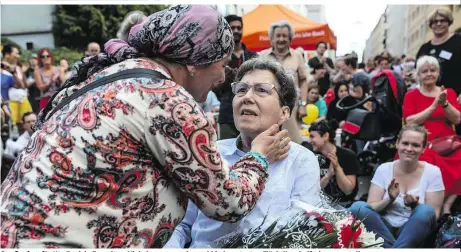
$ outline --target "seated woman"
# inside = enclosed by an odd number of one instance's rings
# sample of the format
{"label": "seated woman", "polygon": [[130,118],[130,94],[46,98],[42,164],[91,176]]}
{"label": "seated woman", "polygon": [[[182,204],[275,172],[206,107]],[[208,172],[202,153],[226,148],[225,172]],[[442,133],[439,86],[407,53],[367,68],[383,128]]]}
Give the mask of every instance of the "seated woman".
{"label": "seated woman", "polygon": [[[240,224],[245,228],[256,228],[264,221],[268,224],[272,223],[290,206],[292,200],[298,200],[311,205],[317,205],[320,201],[319,167],[314,153],[291,141],[291,146],[288,152],[288,156],[283,161],[272,163],[268,170],[269,178],[263,192],[256,204],[254,210],[239,223],[224,223],[218,220],[214,220],[208,217],[190,200],[187,206],[186,215],[173,232],[172,236],[164,248],[184,248],[188,243],[190,248],[205,248],[212,245],[213,241],[221,237],[225,236],[238,229]],[[237,73],[237,82],[232,84],[232,90],[235,95],[232,102],[235,125],[240,133],[239,137],[218,141],[217,146],[222,154],[222,158],[232,164],[236,162],[240,157],[249,151],[251,143],[258,134],[264,131],[273,124],[282,124],[290,115],[294,107],[297,98],[294,83],[281,66],[273,61],[267,61],[256,58],[249,60],[242,64]]]}
{"label": "seated woman", "polygon": [[[458,103],[455,91],[449,88],[439,87],[436,84],[440,73],[440,69],[438,60],[431,56],[424,56],[418,59],[416,73],[420,81],[420,88],[410,91],[405,95],[403,107],[403,114],[406,124],[412,124],[423,125],[429,133],[428,140],[430,142],[436,139],[454,135],[455,133],[453,126],[459,124],[461,120],[461,107]],[[449,156],[442,156],[428,148],[421,156],[420,160],[430,163],[439,167],[441,171],[447,197],[444,204],[443,213],[450,213],[450,209],[457,196],[461,194],[461,186],[455,187],[456,182],[461,180],[461,149],[453,153]]]}
{"label": "seated woman", "polygon": [[396,147],[400,157],[395,161],[382,164],[378,167],[372,180],[367,202],[357,202],[352,205],[350,210],[356,219],[363,219],[367,230],[374,232],[385,240],[383,248],[414,248],[419,247],[430,233],[435,224],[436,218],[439,214],[443,202],[444,188],[441,172],[439,168],[426,162],[418,161],[427,144],[427,131],[422,127],[414,124],[404,126],[399,134]]}
{"label": "seated woman", "polygon": [[356,175],[359,171],[359,165],[355,153],[348,149],[337,146],[334,143],[335,131],[338,127],[338,123],[334,120],[330,121],[324,120],[313,124],[309,129],[311,144],[308,148],[312,148],[317,157],[320,167],[321,186],[327,195],[331,196],[334,200],[338,200],[340,204],[345,205],[349,204],[354,198],[358,190],[356,182]]}
{"label": "seated woman", "polygon": [[327,114],[325,119],[330,120],[334,119],[339,122],[339,127],[343,128],[342,127],[347,117],[347,111],[340,111],[340,110],[336,108],[338,101],[348,95],[349,95],[349,90],[348,83],[346,82],[342,82],[337,84],[334,88],[334,100],[329,104]]}
{"label": "seated woman", "polygon": [[308,87],[308,91],[307,104],[313,104],[318,108],[319,112],[318,118],[314,121],[314,123],[319,122],[325,119],[326,119],[326,115],[328,110],[326,104],[324,100],[319,94],[319,87],[317,84],[313,84]]}

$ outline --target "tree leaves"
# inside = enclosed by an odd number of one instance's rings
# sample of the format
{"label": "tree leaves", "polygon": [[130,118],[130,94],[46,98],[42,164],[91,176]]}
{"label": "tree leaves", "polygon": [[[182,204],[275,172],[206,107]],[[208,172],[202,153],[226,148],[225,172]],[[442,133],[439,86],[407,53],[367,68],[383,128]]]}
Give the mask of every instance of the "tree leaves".
{"label": "tree leaves", "polygon": [[66,47],[83,51],[89,42],[96,42],[102,45],[110,39],[115,37],[120,24],[128,13],[135,10],[141,11],[148,15],[169,7],[165,5],[57,5],[53,14],[54,18],[53,25],[53,33],[55,40],[56,47]]}

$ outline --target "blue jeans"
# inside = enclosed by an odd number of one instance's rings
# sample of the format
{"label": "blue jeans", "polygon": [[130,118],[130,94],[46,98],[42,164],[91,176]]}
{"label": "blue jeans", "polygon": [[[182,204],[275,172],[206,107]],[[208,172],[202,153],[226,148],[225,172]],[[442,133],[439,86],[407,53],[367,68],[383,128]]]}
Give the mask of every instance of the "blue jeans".
{"label": "blue jeans", "polygon": [[365,219],[363,223],[366,227],[368,231],[372,231],[379,237],[384,239],[383,248],[416,248],[420,247],[431,232],[436,223],[436,216],[435,211],[429,204],[420,204],[414,209],[409,219],[400,229],[397,239],[391,232],[392,228],[388,222],[378,213],[374,211],[370,205],[365,202],[360,201],[354,203],[349,209],[355,218],[359,220]]}

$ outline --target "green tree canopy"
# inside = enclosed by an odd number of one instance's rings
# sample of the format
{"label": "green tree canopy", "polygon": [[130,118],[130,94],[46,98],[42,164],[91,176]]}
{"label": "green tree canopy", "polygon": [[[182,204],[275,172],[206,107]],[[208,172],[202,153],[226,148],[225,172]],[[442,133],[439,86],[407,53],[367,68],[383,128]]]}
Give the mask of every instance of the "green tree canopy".
{"label": "green tree canopy", "polygon": [[147,15],[169,7],[165,5],[57,5],[54,14],[53,33],[55,40],[56,47],[64,47],[81,50],[83,51],[89,42],[94,41],[102,45],[110,39],[115,37],[120,25],[127,13],[136,10],[142,11]]}
{"label": "green tree canopy", "polygon": [[4,45],[8,45],[18,48],[21,52],[22,48],[19,45],[10,39],[6,37],[1,37],[1,41],[0,44],[4,46]]}

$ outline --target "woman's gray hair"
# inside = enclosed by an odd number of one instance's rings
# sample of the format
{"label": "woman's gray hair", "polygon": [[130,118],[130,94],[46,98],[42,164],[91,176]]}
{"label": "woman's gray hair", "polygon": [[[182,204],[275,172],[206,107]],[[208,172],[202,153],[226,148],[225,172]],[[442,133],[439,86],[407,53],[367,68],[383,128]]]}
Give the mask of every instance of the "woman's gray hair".
{"label": "woman's gray hair", "polygon": [[245,75],[250,73],[255,70],[266,70],[271,72],[275,77],[279,85],[279,89],[277,89],[279,96],[281,106],[288,106],[291,112],[295,105],[297,98],[297,94],[294,80],[292,76],[284,70],[283,66],[279,63],[271,59],[261,58],[257,57],[246,61],[239,67],[236,77],[236,81],[241,81]]}
{"label": "woman's gray hair", "polygon": [[419,76],[420,72],[424,66],[428,65],[436,67],[439,71],[440,67],[438,60],[435,57],[431,56],[422,56],[417,60],[416,67],[416,72]]}
{"label": "woman's gray hair", "polygon": [[293,39],[294,35],[294,30],[290,23],[288,21],[282,20],[284,21],[279,21],[272,24],[269,29],[269,38],[272,40],[274,33],[275,29],[278,28],[284,28],[284,27],[288,28],[289,32],[289,37],[290,41]]}
{"label": "woman's gray hair", "polygon": [[127,14],[124,19],[120,25],[120,27],[116,35],[118,39],[124,40],[127,41],[128,37],[130,31],[133,26],[140,23],[144,21],[147,17],[143,12],[139,11],[132,11]]}

